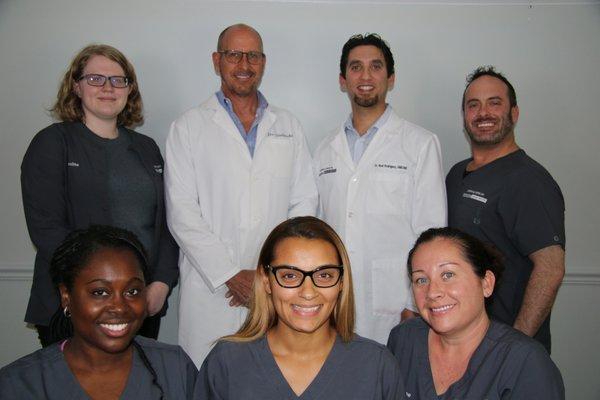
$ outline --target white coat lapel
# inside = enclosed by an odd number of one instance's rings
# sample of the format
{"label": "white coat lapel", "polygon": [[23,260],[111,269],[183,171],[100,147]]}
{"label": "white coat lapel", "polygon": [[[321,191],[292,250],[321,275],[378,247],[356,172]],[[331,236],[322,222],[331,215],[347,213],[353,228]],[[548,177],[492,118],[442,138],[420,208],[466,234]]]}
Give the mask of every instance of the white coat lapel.
{"label": "white coat lapel", "polygon": [[224,132],[240,146],[248,153],[248,158],[250,155],[247,146],[245,142],[241,136],[238,129],[226,110],[221,106],[216,97],[216,95],[214,95],[209,103],[209,107],[214,109],[215,112],[212,118],[212,120],[217,126],[221,127]]}
{"label": "white coat lapel", "polygon": [[357,167],[362,169],[371,165],[380,153],[386,149],[387,147],[386,143],[390,140],[392,136],[400,133],[400,118],[393,111],[389,118],[381,128],[376,133],[360,160]]}
{"label": "white coat lapel", "polygon": [[255,150],[259,148],[261,143],[268,133],[271,128],[275,122],[277,117],[271,110],[269,105],[265,110],[262,118],[258,126]]}
{"label": "white coat lapel", "polygon": [[338,155],[338,156],[347,166],[351,171],[355,171],[355,166],[351,156],[347,139],[343,125],[338,132],[332,140],[330,145]]}

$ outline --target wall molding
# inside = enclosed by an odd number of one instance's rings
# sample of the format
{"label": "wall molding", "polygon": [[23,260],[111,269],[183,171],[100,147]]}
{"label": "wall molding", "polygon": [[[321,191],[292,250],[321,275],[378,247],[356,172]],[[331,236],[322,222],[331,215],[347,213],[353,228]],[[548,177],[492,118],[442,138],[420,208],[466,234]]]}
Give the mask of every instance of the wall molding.
{"label": "wall molding", "polygon": [[[600,272],[596,272],[591,268],[578,268],[579,271],[566,273],[563,282],[562,286],[600,286]],[[31,281],[33,274],[33,267],[29,264],[24,263],[22,264],[0,264],[0,281]]]}

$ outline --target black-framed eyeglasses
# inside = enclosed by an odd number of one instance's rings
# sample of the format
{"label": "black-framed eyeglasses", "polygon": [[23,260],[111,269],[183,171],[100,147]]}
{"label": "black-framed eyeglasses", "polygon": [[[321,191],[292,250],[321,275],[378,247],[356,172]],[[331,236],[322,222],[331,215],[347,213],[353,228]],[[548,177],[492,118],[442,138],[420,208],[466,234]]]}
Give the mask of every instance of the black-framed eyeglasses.
{"label": "black-framed eyeglasses", "polygon": [[87,74],[80,77],[79,80],[85,79],[88,84],[92,86],[100,86],[98,87],[104,86],[107,80],[107,78],[113,88],[126,88],[129,84],[129,79],[124,76],[106,76],[98,74]]}
{"label": "black-framed eyeglasses", "polygon": [[264,268],[273,273],[277,282],[281,287],[288,288],[295,288],[299,287],[303,284],[306,277],[309,276],[316,287],[323,288],[327,288],[335,286],[339,281],[343,273],[343,266],[331,265],[324,265],[307,272],[293,266],[284,265],[278,266],[271,266],[269,265]]}
{"label": "black-framed eyeglasses", "polygon": [[218,53],[224,55],[226,61],[233,64],[238,64],[242,59],[245,54],[247,59],[249,64],[256,65],[260,64],[264,60],[265,54],[261,52],[256,51],[252,51],[246,52],[235,50],[224,50],[222,51],[218,51]]}

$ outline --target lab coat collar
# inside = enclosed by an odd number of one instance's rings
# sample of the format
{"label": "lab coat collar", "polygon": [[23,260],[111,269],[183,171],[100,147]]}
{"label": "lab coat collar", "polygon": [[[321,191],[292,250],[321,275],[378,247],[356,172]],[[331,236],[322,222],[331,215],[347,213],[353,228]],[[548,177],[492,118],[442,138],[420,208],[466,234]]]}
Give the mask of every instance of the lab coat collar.
{"label": "lab coat collar", "polygon": [[401,134],[402,126],[404,122],[390,106],[387,106],[391,108],[391,112],[386,122],[380,127],[359,161],[357,165],[354,164],[350,152],[345,130],[345,123],[342,123],[337,133],[330,143],[330,145],[338,154],[350,170],[354,171],[366,165],[369,165],[378,154],[386,148],[385,143],[389,140],[391,136]]}

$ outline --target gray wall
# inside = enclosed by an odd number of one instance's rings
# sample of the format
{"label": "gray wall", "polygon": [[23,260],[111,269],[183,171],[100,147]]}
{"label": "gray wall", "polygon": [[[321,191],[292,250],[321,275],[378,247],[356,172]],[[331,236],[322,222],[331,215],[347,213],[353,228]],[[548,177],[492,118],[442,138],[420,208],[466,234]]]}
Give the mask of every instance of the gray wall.
{"label": "gray wall", "polygon": [[[262,89],[271,103],[290,109],[302,120],[312,149],[329,130],[337,126],[349,112],[348,101],[337,85],[340,47],[353,32],[378,32],[390,43],[397,62],[396,87],[387,99],[402,116],[438,134],[442,145],[445,169],[468,155],[468,146],[461,131],[460,100],[465,75],[478,64],[493,64],[506,73],[516,87],[522,113],[516,130],[518,143],[549,170],[564,190],[567,207],[567,274],[553,314],[554,358],[564,374],[569,399],[599,398],[600,352],[595,342],[600,333],[600,318],[595,306],[600,302],[600,248],[597,237],[600,214],[595,204],[600,196],[598,173],[600,169],[599,108],[597,99],[600,92],[600,2],[475,2],[331,1],[326,2],[230,1],[213,2],[188,0],[70,1],[0,0],[0,176],[2,213],[0,217],[0,301],[3,305],[3,328],[0,334],[0,366],[36,348],[35,334],[21,322],[29,289],[34,252],[24,223],[19,184],[19,164],[32,135],[52,121],[44,110],[52,104],[60,78],[74,53],[88,42],[105,42],[122,50],[136,67],[145,104],[146,123],[138,130],[153,137],[162,148],[170,122],[186,109],[202,101],[219,86],[209,59],[221,28],[239,21],[249,22],[262,33],[268,58]],[[176,342],[176,304],[167,318],[161,336],[165,341]],[[101,18],[89,16],[97,11]]]}

